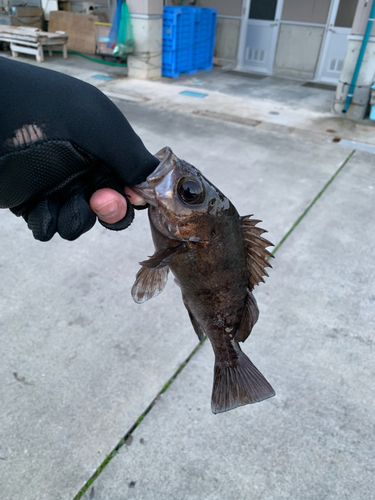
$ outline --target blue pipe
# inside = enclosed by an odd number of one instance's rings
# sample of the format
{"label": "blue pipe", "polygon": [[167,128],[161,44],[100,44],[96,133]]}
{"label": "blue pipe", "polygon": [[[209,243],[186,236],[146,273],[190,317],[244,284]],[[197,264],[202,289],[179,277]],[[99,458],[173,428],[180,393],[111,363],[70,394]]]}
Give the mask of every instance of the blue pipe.
{"label": "blue pipe", "polygon": [[357,80],[360,70],[364,55],[367,44],[369,39],[372,27],[374,21],[375,11],[375,0],[374,0],[372,6],[369,17],[365,33],[363,39],[360,51],[352,79],[346,99],[346,101],[342,112],[346,113],[351,103],[353,96]]}

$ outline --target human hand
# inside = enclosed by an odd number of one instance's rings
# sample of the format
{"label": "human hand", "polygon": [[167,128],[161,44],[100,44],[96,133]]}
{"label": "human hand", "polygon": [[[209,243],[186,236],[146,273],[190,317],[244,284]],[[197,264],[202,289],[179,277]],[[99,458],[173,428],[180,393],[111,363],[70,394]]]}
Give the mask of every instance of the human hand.
{"label": "human hand", "polygon": [[[106,188],[104,188],[97,191],[91,196],[90,203],[90,207],[100,220],[108,224],[115,224],[125,217],[127,210],[127,203],[124,197],[116,191]],[[142,206],[146,204],[146,202],[142,197],[137,194],[130,188],[126,186],[124,192],[132,205],[138,206]]]}
{"label": "human hand", "polygon": [[73,240],[93,227],[98,213],[100,222],[107,228],[117,230],[124,229],[132,222],[134,215],[132,204],[137,205],[142,203],[129,188],[128,197],[124,198],[124,187],[139,184],[155,169],[159,162],[146,148],[117,107],[95,87],[57,72],[0,58],[0,71],[4,76],[0,90],[0,194],[0,208],[10,208],[17,216],[23,216],[36,239],[47,242],[57,231],[63,239]]}

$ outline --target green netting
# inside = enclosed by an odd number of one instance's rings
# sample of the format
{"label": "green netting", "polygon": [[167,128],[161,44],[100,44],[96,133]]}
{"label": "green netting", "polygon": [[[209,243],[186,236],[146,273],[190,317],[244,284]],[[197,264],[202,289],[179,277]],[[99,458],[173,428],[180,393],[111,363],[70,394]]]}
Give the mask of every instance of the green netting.
{"label": "green netting", "polygon": [[130,54],[134,53],[135,47],[133,33],[130,16],[129,10],[127,5],[124,0],[118,0],[122,2],[121,3],[120,18],[118,28],[117,42],[115,46],[113,51],[113,55],[119,57],[125,57]]}

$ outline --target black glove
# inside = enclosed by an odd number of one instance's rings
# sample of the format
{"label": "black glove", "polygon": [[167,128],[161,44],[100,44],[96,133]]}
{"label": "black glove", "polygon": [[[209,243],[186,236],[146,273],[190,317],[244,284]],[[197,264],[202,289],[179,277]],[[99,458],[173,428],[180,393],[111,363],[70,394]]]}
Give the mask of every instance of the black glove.
{"label": "black glove", "polygon": [[[96,217],[89,207],[89,200],[93,192],[104,187],[115,189],[124,196],[124,186],[140,184],[155,169],[159,162],[146,148],[117,107],[101,92],[93,86],[60,73],[0,57],[0,72],[2,76],[0,90],[0,208],[9,208],[18,216],[23,216],[36,239],[48,242],[57,231],[64,239],[74,240],[94,225]],[[100,221],[106,227],[117,230],[126,228],[133,220],[134,210],[128,201],[127,213],[123,221],[110,225]]]}

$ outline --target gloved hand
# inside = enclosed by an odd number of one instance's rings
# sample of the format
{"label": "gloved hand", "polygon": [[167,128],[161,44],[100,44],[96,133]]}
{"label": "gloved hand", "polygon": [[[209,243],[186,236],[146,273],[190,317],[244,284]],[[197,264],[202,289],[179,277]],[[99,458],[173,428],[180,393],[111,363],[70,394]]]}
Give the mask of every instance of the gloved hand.
{"label": "gloved hand", "polygon": [[[23,216],[36,239],[48,242],[57,231],[64,239],[74,240],[93,226],[97,218],[89,205],[90,195],[102,188],[111,188],[124,195],[124,187],[140,183],[155,169],[159,162],[145,147],[121,112],[106,96],[93,86],[63,74],[27,64],[16,62],[0,57],[0,71],[2,78],[0,89],[0,208],[9,208],[18,216]],[[135,214],[129,201],[125,218],[115,224],[100,223],[111,229],[125,229],[132,221]]]}

